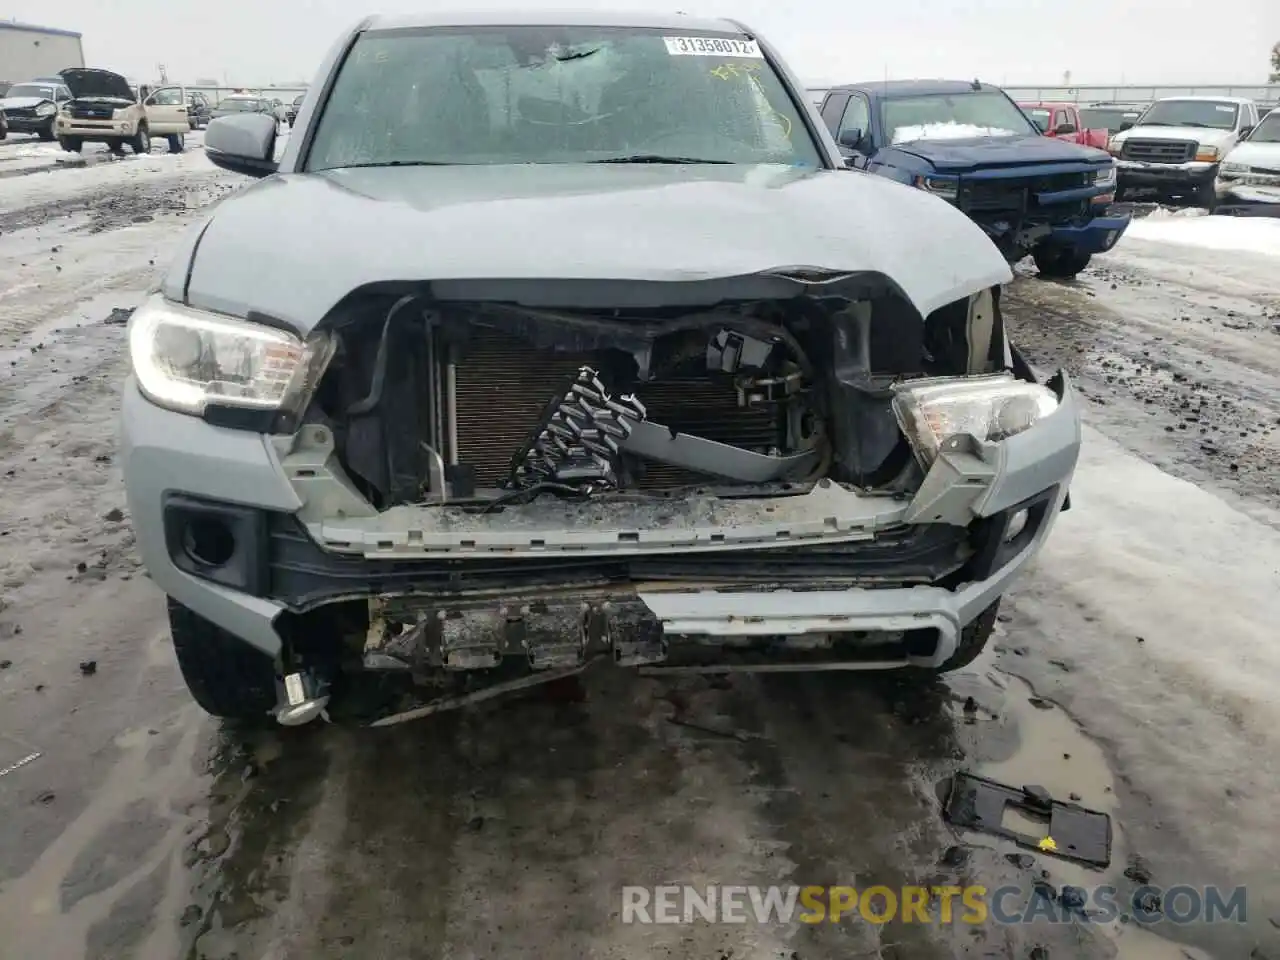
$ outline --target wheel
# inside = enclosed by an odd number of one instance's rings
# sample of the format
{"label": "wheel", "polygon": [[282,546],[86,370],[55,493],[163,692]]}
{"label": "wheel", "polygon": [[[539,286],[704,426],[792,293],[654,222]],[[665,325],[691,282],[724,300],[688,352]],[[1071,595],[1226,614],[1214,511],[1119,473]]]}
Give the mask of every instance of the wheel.
{"label": "wheel", "polygon": [[183,152],[185,145],[185,136],[181,134],[168,135],[168,141],[169,153],[174,154]]}
{"label": "wheel", "polygon": [[213,716],[244,721],[267,722],[276,703],[275,668],[271,658],[173,600],[168,599],[168,613],[174,648],[181,673],[191,695],[200,707]]}
{"label": "wheel", "polygon": [[1033,252],[1033,257],[1040,275],[1048,279],[1071,279],[1087,267],[1091,260],[1091,254],[1079,252],[1073,248],[1051,244],[1046,244],[1036,248]]}
{"label": "wheel", "polygon": [[81,152],[83,145],[82,141],[78,138],[72,137],[63,137],[58,140],[64,151],[77,153]]}
{"label": "wheel", "polygon": [[151,149],[151,140],[148,129],[145,127],[140,127],[136,135],[128,142],[135,154],[141,155],[150,153]]}
{"label": "wheel", "polygon": [[47,127],[42,127],[38,132],[38,139],[44,142],[53,142],[56,138],[53,129],[53,122],[51,119]]}

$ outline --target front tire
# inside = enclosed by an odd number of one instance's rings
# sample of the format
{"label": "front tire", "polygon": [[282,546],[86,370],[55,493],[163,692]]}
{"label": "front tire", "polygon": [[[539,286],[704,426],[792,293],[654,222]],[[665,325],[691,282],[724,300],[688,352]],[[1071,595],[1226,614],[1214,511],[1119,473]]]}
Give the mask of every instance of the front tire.
{"label": "front tire", "polygon": [[148,131],[146,127],[141,127],[133,138],[128,143],[135,154],[142,155],[151,153],[151,139]]}
{"label": "front tire", "polygon": [[174,134],[167,137],[169,150],[169,154],[177,154],[183,152],[185,145],[185,136],[182,134]]}
{"label": "front tire", "polygon": [[81,153],[84,144],[79,138],[71,137],[63,137],[59,139],[60,145],[65,152]]}
{"label": "front tire", "polygon": [[1194,196],[1194,201],[1196,206],[1205,208],[1212,212],[1217,207],[1218,203],[1214,180],[1209,180],[1197,186]]}
{"label": "front tire", "polygon": [[44,127],[39,130],[37,134],[40,141],[45,142],[53,142],[56,138],[53,128],[53,121],[51,120],[47,127]]}
{"label": "front tire", "polygon": [[175,652],[180,670],[191,696],[202,709],[215,717],[250,722],[267,723],[276,704],[275,668],[271,659],[260,651],[173,600],[168,599],[168,613]]}
{"label": "front tire", "polygon": [[1048,279],[1072,279],[1087,267],[1091,260],[1091,254],[1079,252],[1073,248],[1055,245],[1044,245],[1033,250],[1033,258],[1041,277]]}

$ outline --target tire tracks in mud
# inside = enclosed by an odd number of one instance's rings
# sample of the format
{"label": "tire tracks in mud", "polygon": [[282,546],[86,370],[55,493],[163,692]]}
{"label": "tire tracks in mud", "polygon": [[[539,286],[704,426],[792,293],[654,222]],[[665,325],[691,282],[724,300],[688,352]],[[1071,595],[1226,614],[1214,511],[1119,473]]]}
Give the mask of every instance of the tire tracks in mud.
{"label": "tire tracks in mud", "polygon": [[79,194],[27,205],[0,213],[0,235],[38,226],[50,226],[62,220],[88,213],[88,222],[72,229],[93,233],[100,233],[138,223],[150,222],[163,213],[186,214],[204,208],[234,190],[237,185],[218,172],[190,173],[180,178],[167,176],[131,181],[111,186],[108,192],[96,192],[91,188]]}
{"label": "tire tracks in mud", "polygon": [[1123,446],[1170,473],[1262,505],[1260,518],[1275,525],[1280,502],[1280,306],[1270,297],[1233,295],[1200,280],[1195,287],[1152,278],[1123,265],[1092,269],[1075,283],[1057,283],[1019,276],[1005,298],[1005,315],[1012,339],[1043,372],[1065,368],[1083,403],[1086,419]]}

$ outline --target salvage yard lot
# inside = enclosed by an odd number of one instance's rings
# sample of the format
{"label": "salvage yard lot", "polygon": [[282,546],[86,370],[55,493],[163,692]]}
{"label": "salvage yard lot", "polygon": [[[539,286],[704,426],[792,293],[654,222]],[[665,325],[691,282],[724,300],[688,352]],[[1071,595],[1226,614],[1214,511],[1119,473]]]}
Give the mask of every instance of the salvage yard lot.
{"label": "salvage yard lot", "polygon": [[[860,675],[655,681],[606,671],[588,676],[583,699],[539,695],[384,731],[308,728],[243,736],[217,726],[190,703],[171,658],[161,596],[141,574],[129,531],[114,441],[118,386],[125,372],[123,315],[157,279],[176,240],[196,215],[244,182],[212,168],[190,137],[188,152],[67,167],[48,145],[16,140],[0,145],[0,804],[0,958],[639,957],[746,958],[1109,957],[1280,957],[1280,840],[1273,829],[1280,751],[1280,643],[1280,293],[1280,223],[1154,215],[1069,285],[1019,275],[1004,303],[1014,338],[1043,372],[1065,365],[1086,402],[1088,422],[1070,509],[1002,615],[994,649],[969,669],[925,688]],[[1155,885],[1248,887],[1246,922],[1212,925],[870,926],[624,926],[618,918],[624,884],[1019,884],[1113,884],[1126,891],[1147,874]],[[1097,874],[978,835],[955,836],[939,817],[934,784],[961,767],[1017,785],[1031,783],[1114,815],[1113,866]]]}

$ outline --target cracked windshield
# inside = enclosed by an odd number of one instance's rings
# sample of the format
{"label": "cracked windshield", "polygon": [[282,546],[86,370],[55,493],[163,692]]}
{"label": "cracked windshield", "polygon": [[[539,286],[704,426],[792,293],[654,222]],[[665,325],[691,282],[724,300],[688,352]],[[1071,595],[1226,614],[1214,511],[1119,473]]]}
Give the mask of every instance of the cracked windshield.
{"label": "cracked windshield", "polygon": [[6,0],[0,32],[0,960],[1280,960],[1280,285],[1280,9],[1275,0],[1216,0],[1211,18],[1150,0],[1044,0],[987,4],[598,0],[577,11],[530,0],[512,5],[225,0],[209,10],[151,0]]}
{"label": "cracked windshield", "polygon": [[463,33],[371,33],[359,39],[337,77],[328,111],[318,126],[308,169],[378,164],[607,162],[637,155],[715,163],[777,163],[818,166],[818,155],[795,104],[755,42],[740,35],[675,38],[687,51],[657,31],[495,29]]}

